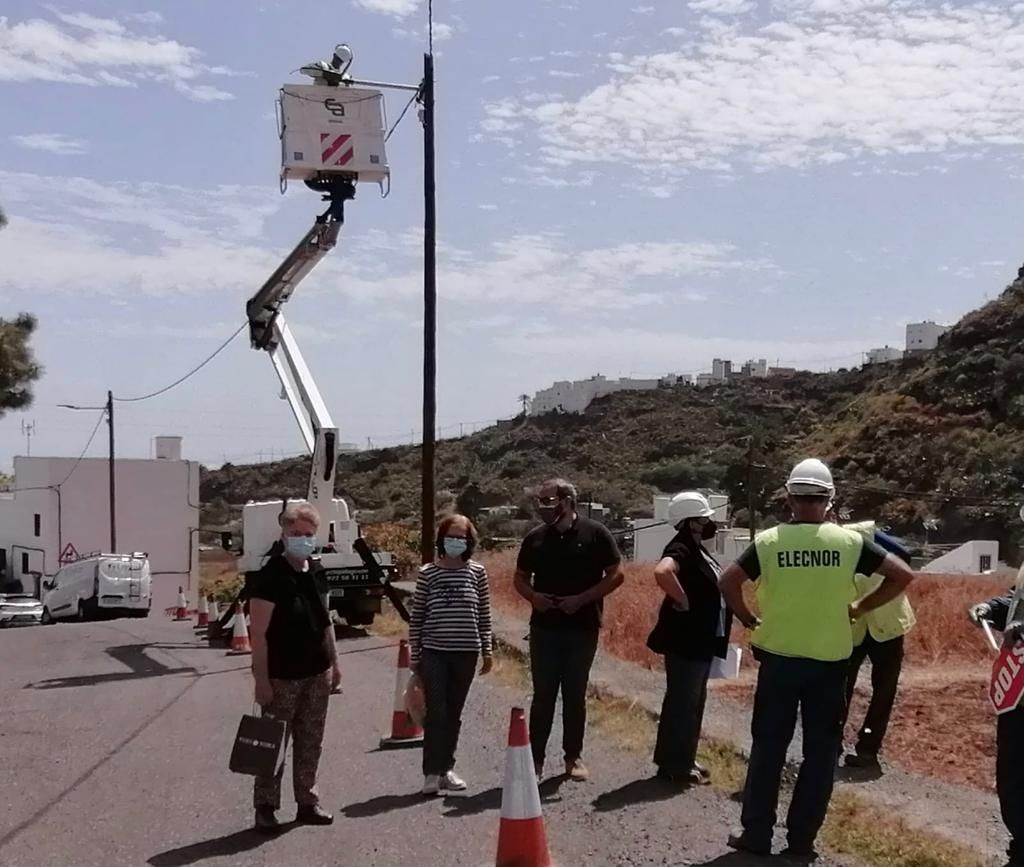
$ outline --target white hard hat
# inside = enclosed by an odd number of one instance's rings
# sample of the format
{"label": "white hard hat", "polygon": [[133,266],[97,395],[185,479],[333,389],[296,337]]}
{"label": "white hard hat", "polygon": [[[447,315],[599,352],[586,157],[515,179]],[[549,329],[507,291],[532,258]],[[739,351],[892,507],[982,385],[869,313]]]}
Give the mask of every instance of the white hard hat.
{"label": "white hard hat", "polygon": [[682,521],[687,519],[705,517],[709,518],[714,515],[714,511],[710,506],[706,498],[698,492],[689,491],[676,494],[672,499],[668,508],[668,519],[673,525],[677,525]]}
{"label": "white hard hat", "polygon": [[834,494],[835,488],[832,475],[828,467],[821,461],[817,459],[807,459],[798,463],[792,470],[786,484],[786,490],[793,495],[818,496],[830,496]]}

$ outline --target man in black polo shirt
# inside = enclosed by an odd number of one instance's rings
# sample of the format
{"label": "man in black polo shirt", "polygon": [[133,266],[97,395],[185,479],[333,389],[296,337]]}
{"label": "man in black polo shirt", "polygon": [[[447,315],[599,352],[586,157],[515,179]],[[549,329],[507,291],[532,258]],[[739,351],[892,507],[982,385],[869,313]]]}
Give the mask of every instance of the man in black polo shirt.
{"label": "man in black polo shirt", "polygon": [[528,532],[520,549],[514,581],[517,592],[531,604],[530,650],[533,697],[530,713],[530,734],[532,751],[538,778],[542,776],[546,747],[553,721],[555,705],[560,689],[563,707],[563,745],[566,773],[575,781],[585,781],[589,774],[581,759],[586,721],[586,695],[590,670],[596,653],[604,598],[623,583],[621,557],[612,534],[601,524],[576,514],[576,492],[574,486],[561,478],[542,483],[537,492],[537,505],[543,524]]}

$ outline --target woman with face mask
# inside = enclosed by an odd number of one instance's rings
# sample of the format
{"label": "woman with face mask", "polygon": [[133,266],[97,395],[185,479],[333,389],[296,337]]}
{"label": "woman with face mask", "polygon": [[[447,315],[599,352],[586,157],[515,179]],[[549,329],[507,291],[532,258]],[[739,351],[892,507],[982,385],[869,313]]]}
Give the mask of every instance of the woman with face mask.
{"label": "woman with face mask", "polygon": [[409,635],[413,671],[422,679],[426,707],[422,761],[423,795],[434,795],[442,791],[462,791],[467,784],[453,772],[463,709],[476,669],[478,658],[482,656],[481,674],[487,674],[492,668],[492,632],[488,578],[485,568],[471,559],[478,540],[477,532],[471,521],[463,515],[452,515],[441,521],[436,536],[437,560],[420,569],[413,599]]}
{"label": "woman with face mask", "polygon": [[688,786],[707,782],[707,773],[696,761],[712,657],[726,657],[732,617],[718,589],[719,565],[703,544],[714,537],[717,527],[711,519],[714,513],[705,497],[697,492],[683,492],[675,496],[669,506],[669,518],[678,532],[665,548],[662,559],[655,568],[655,580],[665,594],[656,625],[647,642],[649,649],[665,657],[666,685],[654,756],[659,778],[673,785]]}
{"label": "woman with face mask", "polygon": [[[340,685],[341,676],[337,660],[333,629],[316,582],[316,567],[310,559],[316,549],[316,537],[320,521],[318,511],[308,503],[290,503],[281,515],[282,540],[263,567],[251,577],[250,598],[252,661],[255,684],[255,698],[265,714],[285,722],[293,745],[293,787],[298,808],[296,820],[302,824],[329,825],[334,818],[321,808],[316,783],[330,693]],[[269,834],[281,828],[275,813],[280,807],[280,792],[284,767],[272,778],[255,778],[255,828]]]}

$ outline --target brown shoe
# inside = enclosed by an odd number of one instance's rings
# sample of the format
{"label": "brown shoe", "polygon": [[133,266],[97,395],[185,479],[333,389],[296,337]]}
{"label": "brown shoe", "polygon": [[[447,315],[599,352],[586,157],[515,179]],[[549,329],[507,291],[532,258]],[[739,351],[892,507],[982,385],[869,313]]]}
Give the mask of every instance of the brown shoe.
{"label": "brown shoe", "polygon": [[589,772],[580,757],[573,760],[567,760],[565,764],[565,770],[567,775],[575,782],[586,782],[589,778]]}

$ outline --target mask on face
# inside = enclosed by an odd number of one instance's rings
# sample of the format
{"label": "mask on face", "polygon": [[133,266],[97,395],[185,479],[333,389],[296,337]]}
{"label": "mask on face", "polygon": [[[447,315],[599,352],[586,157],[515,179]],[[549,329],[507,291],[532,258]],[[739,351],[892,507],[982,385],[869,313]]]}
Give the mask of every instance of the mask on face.
{"label": "mask on face", "polygon": [[717,530],[717,526],[714,521],[709,521],[702,526],[702,540],[709,540],[716,537]]}
{"label": "mask on face", "polygon": [[314,537],[300,536],[289,536],[284,538],[285,548],[285,553],[289,556],[298,559],[303,559],[307,558],[313,554],[316,546],[316,541]]}
{"label": "mask on face", "polygon": [[468,548],[468,544],[467,539],[458,537],[445,537],[443,545],[446,556],[453,558],[458,558],[465,554]]}

